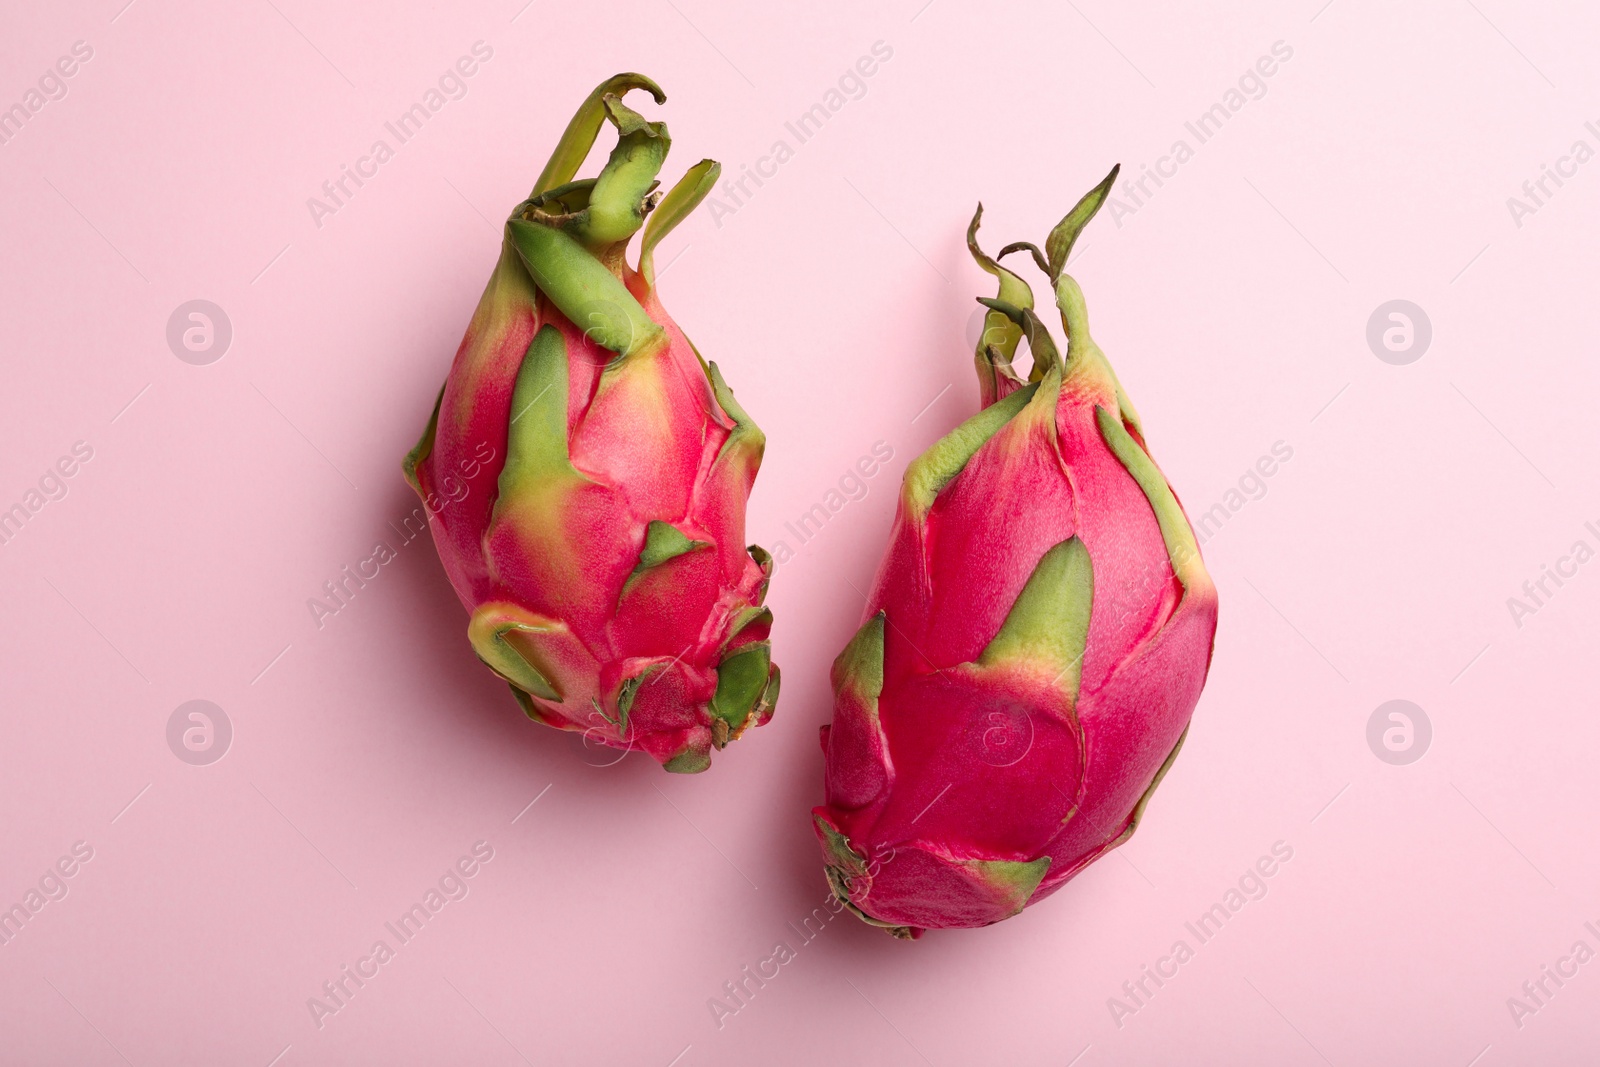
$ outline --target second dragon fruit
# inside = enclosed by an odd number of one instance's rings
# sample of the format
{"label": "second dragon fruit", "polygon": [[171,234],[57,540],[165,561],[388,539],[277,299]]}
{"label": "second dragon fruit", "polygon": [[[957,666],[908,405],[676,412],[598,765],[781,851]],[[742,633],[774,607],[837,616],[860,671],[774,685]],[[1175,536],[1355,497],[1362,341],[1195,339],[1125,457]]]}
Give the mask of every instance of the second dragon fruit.
{"label": "second dragon fruit", "polygon": [[[1050,280],[1068,342],[1061,355],[1035,310],[1027,283],[981,251],[976,240],[981,207],[967,234],[972,255],[999,283],[976,354],[984,408],[909,465],[889,545],[859,631],[833,664],[834,718],[821,732],[826,764],[825,803],[813,815],[833,893],[862,919],[908,939],[928,928],[976,927],[1003,920],[1053,892],[1095,859],[1129,838],[1181,744],[1210,665],[1218,601],[1185,513],[1147,450],[1141,422],[1090,332],[1082,291],[1064,269],[1076,236],[1103,203],[1116,169],[1052,230],[1044,250],[1019,242],[1001,253],[1028,251]],[[1010,361],[1025,336],[1034,363],[1025,382]]]}

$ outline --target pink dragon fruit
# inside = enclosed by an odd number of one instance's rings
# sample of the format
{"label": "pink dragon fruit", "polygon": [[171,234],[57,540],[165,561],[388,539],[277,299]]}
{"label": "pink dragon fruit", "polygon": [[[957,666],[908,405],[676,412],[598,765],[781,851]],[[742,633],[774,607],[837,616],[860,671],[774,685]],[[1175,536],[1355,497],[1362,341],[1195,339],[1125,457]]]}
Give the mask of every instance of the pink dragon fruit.
{"label": "pink dragon fruit", "polygon": [[[618,748],[643,750],[676,773],[707,769],[711,751],[771,718],[780,676],[770,661],[770,610],[762,606],[772,561],[762,549],[744,544],[745,507],[764,449],[764,436],[735,400],[714,363],[708,365],[658,301],[652,257],[656,245],[715,185],[721,166],[705,159],[662,197],[656,179],[670,144],[665,124],[646,121],[621,101],[630,89],[646,89],[661,103],[666,97],[648,77],[623,73],[598,86],[573,118],[529,197],[510,214],[499,257],[420,442],[403,463],[407,479],[427,505],[438,554],[469,616],[468,638],[479,657],[508,683],[529,718]],[[619,141],[599,177],[572,181],[607,119],[616,127]],[[637,271],[626,263],[626,248],[641,225],[644,230]]]}
{"label": "pink dragon fruit", "polygon": [[[830,888],[858,916],[901,937],[917,937],[927,928],[974,928],[1007,918],[1046,896],[1131,834],[1180,747],[1209,668],[1218,601],[1181,505],[1148,452],[1138,417],[1090,333],[1081,289],[1063,270],[1077,234],[1099,208],[1117,174],[1115,169],[1051,231],[1044,252],[1024,241],[1000,253],[1026,249],[1051,280],[1068,341],[1064,360],[1034,310],[1030,287],[977,247],[981,204],[967,233],[971,254],[999,283],[976,354],[984,408],[915,460],[906,471],[891,540],[860,628],[833,665],[834,718],[822,731],[826,803],[813,811]],[[1011,357],[1025,336],[1034,362],[1027,382],[1014,371]]]}

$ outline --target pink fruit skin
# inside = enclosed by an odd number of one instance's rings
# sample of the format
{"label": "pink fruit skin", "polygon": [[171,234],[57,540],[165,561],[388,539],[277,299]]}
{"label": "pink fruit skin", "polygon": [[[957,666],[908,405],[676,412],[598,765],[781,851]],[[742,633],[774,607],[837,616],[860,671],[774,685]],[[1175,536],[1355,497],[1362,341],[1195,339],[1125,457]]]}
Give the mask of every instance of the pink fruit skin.
{"label": "pink fruit skin", "polygon": [[[637,747],[664,763],[687,749],[703,752],[711,746],[714,722],[704,708],[713,696],[728,630],[741,609],[759,606],[768,576],[744,546],[745,506],[759,460],[716,462],[733,422],[718,406],[705,372],[686,338],[634,271],[624,281],[671,341],[650,357],[650,363],[600,391],[601,371],[615,354],[595,344],[547,302],[506,298],[491,285],[458,351],[441,400],[432,450],[415,468],[423,495],[442,504],[427,511],[439,554],[456,593],[469,614],[488,602],[507,601],[568,623],[575,637],[556,669],[564,700],[538,709],[546,722],[616,747]],[[565,529],[552,531],[491,522],[505,456],[513,388],[525,352],[540,325],[559,326],[568,346],[571,464],[597,484],[567,506]],[[650,576],[666,588],[621,590],[637,562],[649,519],[663,520],[716,548],[671,560],[672,573]],[[616,691],[622,680],[653,663],[663,667],[638,689],[626,734],[617,728]],[[761,622],[740,631],[739,644],[767,639],[770,624]],[[573,544],[575,556],[545,551],[553,535]]]}
{"label": "pink fruit skin", "polygon": [[[1217,617],[1217,594],[1195,551],[1171,558],[1152,501],[1105,439],[1096,408],[1113,417],[1145,456],[1137,422],[1097,349],[1068,357],[1058,399],[1050,405],[1048,374],[1030,404],[989,438],[925,510],[903,491],[889,546],[865,610],[868,626],[882,612],[882,672],[875,719],[848,649],[835,666],[834,724],[822,727],[826,802],[813,812],[833,886],[863,917],[906,937],[928,928],[977,927],[998,921],[1047,896],[1133,832],[1145,797],[1184,734],[1208,672]],[[1027,657],[975,668],[1047,551],[1076,537],[1092,562],[1093,597],[1075,702]],[[1036,885],[1016,867],[983,869],[983,863],[1032,864],[1049,861]],[[1193,534],[1174,497],[1170,510],[1190,538]],[[1001,398],[1019,385],[1002,381]]]}

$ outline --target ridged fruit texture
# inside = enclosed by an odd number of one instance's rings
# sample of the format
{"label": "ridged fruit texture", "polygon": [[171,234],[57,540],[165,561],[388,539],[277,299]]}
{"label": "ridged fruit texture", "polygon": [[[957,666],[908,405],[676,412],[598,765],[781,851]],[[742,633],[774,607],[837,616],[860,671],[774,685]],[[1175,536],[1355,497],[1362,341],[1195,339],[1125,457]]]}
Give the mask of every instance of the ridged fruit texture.
{"label": "ridged fruit texture", "polygon": [[[1157,784],[1178,752],[1209,669],[1218,603],[1189,522],[1147,449],[1139,419],[1090,333],[1081,289],[1063,270],[1075,238],[1103,201],[1116,169],[1050,233],[1044,252],[1024,241],[1001,252],[1027,251],[1050,278],[1068,341],[1063,359],[1036,313],[1028,284],[977,247],[981,204],[967,235],[972,255],[999,283],[976,353],[984,408],[915,460],[905,474],[893,532],[860,628],[833,666],[834,717],[822,730],[826,803],[813,811],[829,882],[840,899],[865,920],[906,938],[930,928],[978,927],[1005,919],[1048,895],[1134,831]],[[1011,364],[1024,335],[1034,362],[1025,382]]]}
{"label": "ridged fruit texture", "polygon": [[[665,94],[646,77],[623,73],[598,86],[575,115],[535,187],[507,220],[499,261],[469,325],[425,432],[404,465],[408,480],[425,502],[439,556],[470,618],[467,637],[483,662],[508,683],[528,717],[611,746],[645,751],[674,772],[706,770],[711,752],[771,717],[780,681],[770,657],[771,612],[762,605],[772,562],[764,551],[744,543],[745,505],[763,453],[764,436],[664,309],[657,295],[653,256],[656,244],[704,198],[718,178],[719,164],[703,160],[663,197],[656,180],[670,143],[665,124],[647,121],[621,101],[630,89],[646,89],[661,103]],[[598,178],[572,180],[608,120],[619,141]],[[637,269],[627,264],[627,245],[643,230]]]}

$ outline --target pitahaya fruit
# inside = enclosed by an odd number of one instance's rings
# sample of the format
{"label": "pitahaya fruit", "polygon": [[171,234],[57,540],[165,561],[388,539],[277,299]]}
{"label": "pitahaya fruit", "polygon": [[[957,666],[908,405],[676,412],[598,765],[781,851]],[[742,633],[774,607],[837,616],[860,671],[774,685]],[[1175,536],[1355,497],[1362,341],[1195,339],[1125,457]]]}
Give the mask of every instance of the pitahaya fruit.
{"label": "pitahaya fruit", "polygon": [[[614,747],[643,750],[676,773],[705,770],[712,751],[771,718],[780,676],[770,659],[771,611],[763,606],[772,560],[761,548],[744,544],[745,504],[762,457],[765,437],[735,400],[714,363],[707,364],[658,301],[652,255],[657,243],[707,195],[720,173],[719,163],[703,160],[663,197],[655,180],[670,144],[665,124],[647,121],[621,101],[628,90],[643,88],[664,103],[662,90],[640,74],[620,74],[597,87],[573,118],[528,199],[515,207],[505,226],[501,254],[418,445],[404,460],[407,479],[427,505],[435,543],[451,582],[470,615],[468,638],[479,657],[508,684],[529,718]],[[572,181],[607,119],[617,128],[618,142],[599,177]],[[637,270],[625,261],[630,238],[644,229]]]}
{"label": "pitahaya fruit", "polygon": [[[1081,289],[1062,269],[1079,232],[1099,208],[1117,174],[1116,168],[1051,231],[1044,251],[1020,242],[1000,254],[1026,248],[1051,280],[1068,341],[1063,359],[1036,314],[1028,285],[977,247],[981,204],[967,234],[977,264],[1000,281],[976,353],[984,408],[912,462],[905,474],[891,539],[860,628],[833,665],[834,718],[822,731],[826,802],[812,813],[832,891],[862,919],[909,939],[929,928],[973,928],[1006,919],[1049,894],[1132,833],[1182,742],[1210,665],[1218,601],[1186,515],[1148,450],[1138,417],[1090,333]],[[1034,361],[1028,382],[1019,378],[1010,360],[1025,335]]]}

